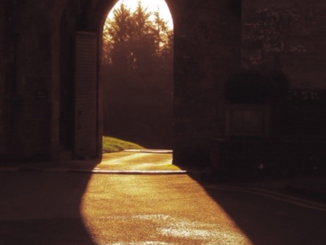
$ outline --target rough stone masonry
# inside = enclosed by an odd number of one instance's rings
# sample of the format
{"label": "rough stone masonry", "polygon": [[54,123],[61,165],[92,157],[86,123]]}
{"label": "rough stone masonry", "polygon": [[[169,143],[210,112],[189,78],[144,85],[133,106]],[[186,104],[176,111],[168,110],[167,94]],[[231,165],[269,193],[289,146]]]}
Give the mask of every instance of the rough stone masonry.
{"label": "rough stone masonry", "polygon": [[[45,160],[57,161],[65,154],[77,159],[101,158],[102,113],[101,98],[101,66],[99,62],[101,55],[101,32],[106,15],[116,1],[111,0],[0,0],[0,157],[6,161]],[[210,148],[212,140],[218,138],[229,138],[227,128],[233,127],[227,116],[229,104],[224,95],[227,81],[234,74],[244,69],[251,70],[264,70],[281,72],[288,78],[290,90],[314,92],[323,91],[326,87],[326,5],[325,1],[285,0],[204,0],[200,1],[178,0],[166,0],[171,12],[174,22],[174,162],[180,164],[208,164],[210,156]],[[270,137],[277,135],[282,136],[273,125],[283,120],[282,109],[285,105],[279,103],[271,109]],[[318,135],[326,136],[321,130]]]}

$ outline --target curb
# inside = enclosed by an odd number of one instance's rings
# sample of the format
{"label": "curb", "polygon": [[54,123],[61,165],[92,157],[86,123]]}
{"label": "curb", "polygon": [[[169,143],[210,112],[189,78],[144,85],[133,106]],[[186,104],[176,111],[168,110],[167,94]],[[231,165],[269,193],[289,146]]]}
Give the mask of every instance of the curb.
{"label": "curb", "polygon": [[67,170],[67,173],[83,173],[102,174],[109,174],[128,175],[173,175],[188,174],[188,172],[183,170],[174,171],[166,170],[95,170],[90,170],[74,169],[71,169]]}
{"label": "curb", "polygon": [[5,173],[24,172],[45,173],[70,173],[91,174],[107,174],[126,175],[130,174],[131,175],[176,175],[191,174],[189,171],[185,170],[172,170],[174,171],[168,170],[115,170],[93,169],[61,169],[33,168],[0,168],[0,173]]}
{"label": "curb", "polygon": [[149,153],[166,154],[172,154],[173,152],[173,150],[157,149],[127,149],[122,151],[124,152],[141,153]]}

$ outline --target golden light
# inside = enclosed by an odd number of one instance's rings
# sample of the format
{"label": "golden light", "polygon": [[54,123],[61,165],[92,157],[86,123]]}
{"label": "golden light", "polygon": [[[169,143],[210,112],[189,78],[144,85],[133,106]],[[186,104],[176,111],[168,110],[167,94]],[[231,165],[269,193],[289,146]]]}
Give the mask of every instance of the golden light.
{"label": "golden light", "polygon": [[[168,27],[173,30],[173,22],[171,14],[169,9],[165,1],[163,0],[142,0],[140,1],[143,7],[148,9],[148,11],[152,12],[159,11],[161,18],[163,18],[166,22],[167,20]],[[111,19],[113,16],[113,10],[119,7],[121,3],[123,3],[129,8],[133,11],[135,10],[139,1],[140,0],[119,0],[113,7],[108,15],[108,19]]]}
{"label": "golden light", "polygon": [[137,245],[156,244],[161,245],[180,244],[180,240],[185,244],[195,244],[254,245],[248,236],[239,228],[235,222],[222,207],[212,199],[202,187],[188,176],[184,175],[177,176],[173,175],[169,176],[169,180],[163,176],[155,176],[156,181],[152,181],[152,177],[137,175],[113,175],[109,176],[101,175],[93,175],[89,182],[80,206],[80,210],[84,224],[96,244],[127,245]]}

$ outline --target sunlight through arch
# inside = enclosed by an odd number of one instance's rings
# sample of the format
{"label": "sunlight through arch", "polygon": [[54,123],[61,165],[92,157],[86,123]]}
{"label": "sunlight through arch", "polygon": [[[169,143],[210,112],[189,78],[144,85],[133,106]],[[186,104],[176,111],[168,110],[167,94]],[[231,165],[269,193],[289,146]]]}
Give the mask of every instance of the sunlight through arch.
{"label": "sunlight through arch", "polygon": [[174,40],[173,19],[167,3],[163,0],[120,0],[110,9],[103,27],[102,50],[102,71],[101,78],[103,82],[103,136],[109,136],[133,142],[146,148],[161,149],[172,149],[173,141],[173,91],[174,85],[173,78]]}
{"label": "sunlight through arch", "polygon": [[[170,10],[165,0],[141,0],[141,4],[151,12],[153,12],[158,11],[162,19],[163,18],[167,23],[169,28],[173,30],[174,26],[173,25],[173,21]],[[113,16],[113,11],[119,7],[121,3],[123,3],[133,11],[135,10],[139,1],[139,0],[119,0],[110,11],[107,17],[110,20]]]}

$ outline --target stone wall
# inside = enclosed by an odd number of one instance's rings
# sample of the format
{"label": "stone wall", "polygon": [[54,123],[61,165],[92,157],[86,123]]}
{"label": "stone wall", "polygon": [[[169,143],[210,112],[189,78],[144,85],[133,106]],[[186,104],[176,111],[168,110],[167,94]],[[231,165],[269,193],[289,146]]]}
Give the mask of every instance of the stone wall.
{"label": "stone wall", "polygon": [[50,97],[51,53],[50,54],[51,41],[49,32],[48,17],[46,9],[47,6],[43,4],[37,5],[33,2],[5,1],[6,5],[4,9],[6,18],[6,26],[5,35],[5,45],[6,51],[5,64],[5,74],[6,108],[7,112],[5,121],[6,141],[6,156],[17,160],[30,158],[35,159],[50,159],[50,122],[51,118]]}
{"label": "stone wall", "polygon": [[319,95],[318,91],[326,90],[326,6],[324,1],[298,1],[282,0],[267,1],[245,0],[243,2],[242,21],[242,68],[275,70],[280,71],[286,76],[289,81],[290,92],[283,104],[272,107],[271,126],[272,136],[285,139],[316,140],[324,140],[326,136],[324,111],[326,110],[325,98]]}
{"label": "stone wall", "polygon": [[221,137],[224,133],[225,110],[224,93],[224,85],[227,78],[233,71],[239,69],[240,51],[240,31],[241,10],[240,1],[205,1],[189,4],[185,1],[178,1],[178,4],[173,11],[177,13],[174,17],[175,27],[175,54],[174,65],[175,73],[174,77],[175,87],[175,106],[174,137],[175,141],[174,152],[174,162],[177,164],[198,164],[208,161],[209,155],[209,146],[212,139],[216,137]]}
{"label": "stone wall", "polygon": [[4,33],[5,25],[5,13],[4,8],[5,10],[4,4],[4,0],[1,0],[0,3],[0,155],[4,154],[5,148],[5,105],[4,107],[5,99],[5,89],[4,84],[5,78],[4,73],[5,69],[4,68],[5,63],[4,54],[4,47],[5,49],[4,43],[5,31]]}
{"label": "stone wall", "polygon": [[12,155],[16,154],[12,150],[15,146],[16,142],[15,138],[17,134],[15,128],[18,125],[12,122],[17,118],[16,112],[19,111],[19,103],[20,99],[18,94],[16,93],[17,89],[17,61],[16,57],[17,49],[17,37],[16,32],[17,24],[17,5],[16,1],[4,0],[0,2],[1,8],[1,27],[0,37],[1,41],[0,50],[1,50],[0,73],[0,111],[1,109],[0,117],[1,122],[0,131],[2,144],[0,144],[0,157],[5,153]]}
{"label": "stone wall", "polygon": [[[188,0],[167,0],[173,16],[175,29],[174,88],[174,163],[179,164],[206,164],[209,160],[209,149],[211,140],[225,135],[225,119],[226,103],[224,97],[224,89],[226,81],[233,73],[241,68],[264,68],[281,70],[288,76],[292,88],[306,88],[319,90],[326,88],[326,21],[326,4],[321,0],[312,1],[294,0],[214,0],[192,1],[191,5]],[[66,81],[72,80],[74,71],[69,71],[73,59],[72,51],[73,47],[68,45],[67,57],[72,59],[64,63],[60,58],[65,51],[61,42],[74,36],[75,31],[91,31],[101,35],[101,24],[110,7],[116,2],[112,0],[0,0],[0,155],[15,155],[18,148],[20,159],[35,158],[56,159],[59,153],[60,141],[60,112],[75,113],[74,109],[64,110],[69,103],[69,94],[64,98],[62,91],[65,87]],[[97,81],[97,101],[96,136],[99,141],[101,134],[101,112],[97,110],[100,106],[101,86]],[[65,10],[68,28],[63,32],[59,23]],[[76,129],[76,124],[70,124],[62,132]],[[100,150],[100,141],[96,147]],[[77,143],[72,141],[70,147]]]}
{"label": "stone wall", "polygon": [[326,89],[326,83],[326,6],[323,1],[282,1],[278,0],[274,1],[267,1],[245,0],[243,4],[242,39],[243,43],[242,56],[243,67],[262,67],[281,70],[287,75],[291,83],[291,88],[318,89]]}

